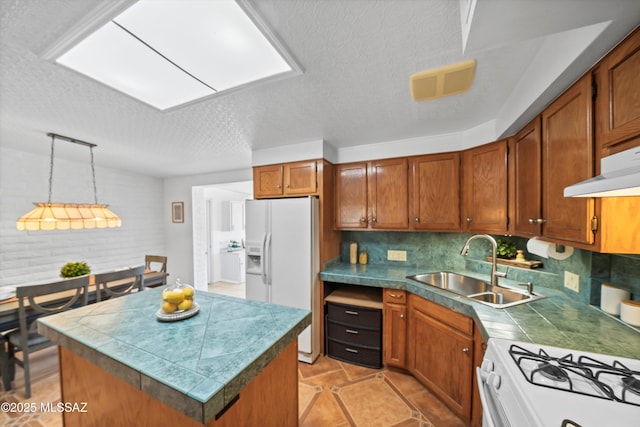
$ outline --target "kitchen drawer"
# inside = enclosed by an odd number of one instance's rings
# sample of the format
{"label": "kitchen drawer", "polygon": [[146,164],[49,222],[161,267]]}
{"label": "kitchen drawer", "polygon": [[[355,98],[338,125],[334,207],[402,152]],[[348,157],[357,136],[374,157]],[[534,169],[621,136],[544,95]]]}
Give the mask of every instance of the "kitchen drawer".
{"label": "kitchen drawer", "polygon": [[450,327],[458,330],[466,335],[471,336],[473,333],[473,320],[469,317],[463,314],[454,311],[446,307],[412,294],[409,297],[411,305],[420,311]]}
{"label": "kitchen drawer", "polygon": [[362,326],[367,328],[381,330],[382,311],[379,309],[372,309],[359,306],[338,304],[329,302],[327,305],[328,320],[354,326]]}
{"label": "kitchen drawer", "polygon": [[336,323],[329,320],[327,323],[327,330],[326,332],[328,339],[332,339],[356,345],[362,345],[370,347],[380,348],[381,344],[381,331],[364,328]]}
{"label": "kitchen drawer", "polygon": [[385,289],[383,292],[383,303],[387,303],[406,304],[406,290],[390,289]]}
{"label": "kitchen drawer", "polygon": [[343,343],[329,339],[327,341],[328,355],[336,359],[366,367],[375,368],[381,368],[382,364],[381,349],[374,349]]}

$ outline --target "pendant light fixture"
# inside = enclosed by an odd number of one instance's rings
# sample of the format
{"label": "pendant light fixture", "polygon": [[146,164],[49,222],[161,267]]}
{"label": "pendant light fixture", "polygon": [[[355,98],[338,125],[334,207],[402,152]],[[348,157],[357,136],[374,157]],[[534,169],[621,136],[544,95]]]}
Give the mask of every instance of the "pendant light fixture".
{"label": "pendant light fixture", "polygon": [[[36,208],[21,217],[16,223],[17,229],[21,231],[85,229],[104,228],[113,228],[121,226],[121,219],[107,208],[107,204],[98,204],[93,153],[93,148],[97,145],[52,133],[46,135],[51,137],[51,150],[48,199],[47,203],[39,202],[34,202]],[[62,140],[89,147],[90,151],[94,194],[94,204],[65,203],[55,203],[51,202],[52,190],[55,139]]]}

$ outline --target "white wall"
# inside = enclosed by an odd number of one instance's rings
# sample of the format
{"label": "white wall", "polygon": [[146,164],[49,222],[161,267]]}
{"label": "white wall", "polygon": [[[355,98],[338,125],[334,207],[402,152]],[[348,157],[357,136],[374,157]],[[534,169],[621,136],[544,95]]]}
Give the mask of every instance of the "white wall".
{"label": "white wall", "polygon": [[[70,261],[86,261],[95,273],[143,263],[145,254],[165,254],[164,225],[163,184],[162,180],[125,171],[96,167],[96,179],[99,202],[108,204],[110,209],[122,218],[122,228],[66,231],[43,231],[29,232],[16,230],[15,221],[33,208],[32,202],[46,202],[48,197],[49,157],[8,148],[0,146],[0,285],[15,285],[58,278],[61,266]],[[94,199],[89,163],[78,163],[55,158],[52,202],[92,203]]]}

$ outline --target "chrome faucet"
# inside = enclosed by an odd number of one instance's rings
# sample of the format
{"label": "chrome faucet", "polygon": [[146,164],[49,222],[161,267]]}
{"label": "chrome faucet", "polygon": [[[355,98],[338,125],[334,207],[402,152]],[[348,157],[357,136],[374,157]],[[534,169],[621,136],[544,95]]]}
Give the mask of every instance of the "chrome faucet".
{"label": "chrome faucet", "polygon": [[507,274],[505,271],[504,273],[497,271],[497,243],[495,239],[491,236],[486,234],[478,234],[472,236],[468,238],[463,248],[460,253],[462,256],[466,256],[468,252],[470,242],[475,239],[481,238],[487,240],[491,243],[492,247],[492,262],[491,277],[490,281],[492,286],[499,286],[498,281],[499,276],[505,278]]}

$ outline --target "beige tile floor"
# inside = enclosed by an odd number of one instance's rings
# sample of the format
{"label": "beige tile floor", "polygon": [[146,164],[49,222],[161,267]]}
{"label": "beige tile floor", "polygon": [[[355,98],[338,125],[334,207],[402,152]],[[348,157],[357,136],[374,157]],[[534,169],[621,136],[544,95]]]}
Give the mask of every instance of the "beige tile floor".
{"label": "beige tile floor", "polygon": [[[299,362],[299,427],[326,427],[341,426],[368,427],[372,426],[417,427],[465,427],[464,423],[412,376],[396,370],[386,369],[371,369],[342,362],[321,355],[313,365]],[[22,369],[18,367],[11,392],[0,390],[0,402],[21,403],[38,409],[33,413],[13,413],[0,411],[0,426],[15,427],[62,427],[62,416],[57,413],[41,411],[41,405],[55,406],[60,400],[57,348],[52,347],[32,354],[32,396],[29,400],[24,398],[24,382]],[[244,298],[244,286],[220,282],[209,286],[210,291]]]}
{"label": "beige tile floor", "polygon": [[209,284],[207,289],[211,292],[232,296],[240,298],[245,298],[245,283],[231,283],[222,281]]}

